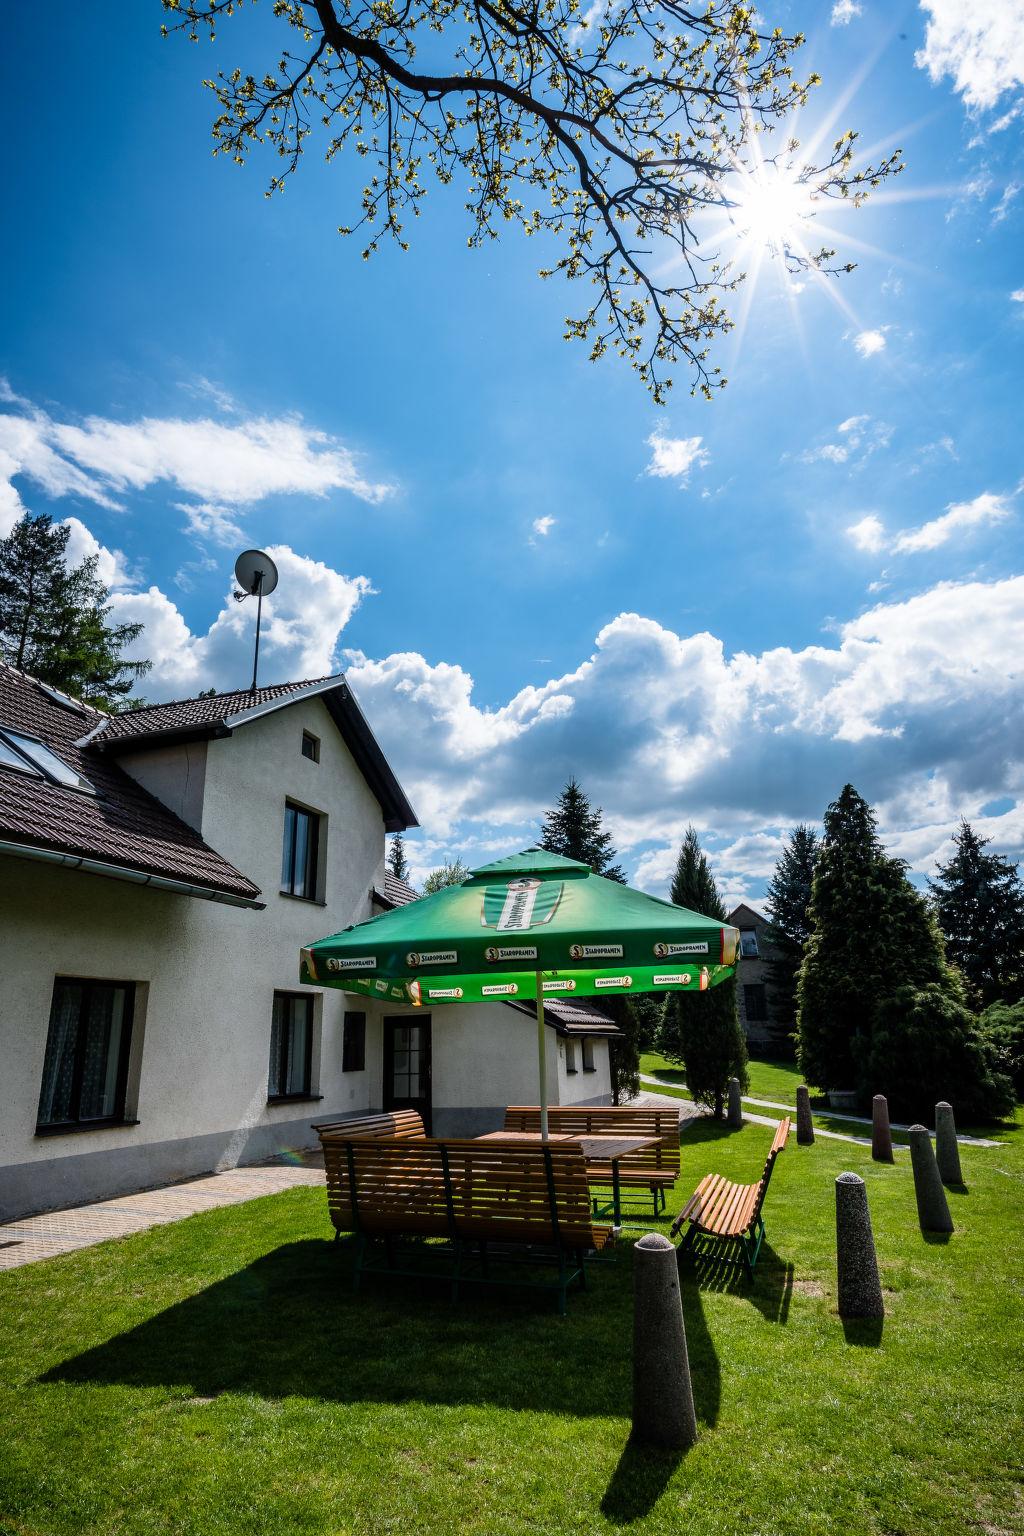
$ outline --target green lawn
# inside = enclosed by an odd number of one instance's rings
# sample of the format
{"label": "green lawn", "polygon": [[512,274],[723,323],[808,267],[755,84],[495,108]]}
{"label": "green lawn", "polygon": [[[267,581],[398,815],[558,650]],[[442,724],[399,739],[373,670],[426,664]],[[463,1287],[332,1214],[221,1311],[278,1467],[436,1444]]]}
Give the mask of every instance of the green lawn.
{"label": "green lawn", "polygon": [[[685,1458],[646,1455],[629,1447],[632,1252],[624,1243],[614,1264],[593,1267],[590,1291],[573,1295],[567,1320],[540,1294],[485,1291],[451,1306],[444,1291],[412,1282],[369,1280],[359,1298],[349,1289],[347,1244],[331,1245],[322,1191],[304,1188],[0,1275],[0,1527],[25,1536],[96,1533],[112,1536],[374,1535],[378,1533],[579,1536],[612,1530],[776,1536],[923,1536],[1024,1531],[1020,1468],[1024,1137],[1019,1123],[1000,1148],[962,1150],[967,1190],[950,1195],[957,1231],[949,1242],[926,1241],[918,1231],[909,1165],[874,1166],[864,1148],[835,1142],[788,1148],[778,1164],[766,1209],[768,1237],[754,1287],[684,1269],[683,1301],[702,1439]],[[834,1176],[850,1166],[866,1177],[889,1314],[880,1340],[834,1314]],[[683,1135],[683,1194],[710,1166],[744,1179],[756,1177],[772,1132],[756,1125],[737,1132],[700,1120]]]}
{"label": "green lawn", "polygon": [[[749,1063],[750,1086],[747,1091],[750,1096],[795,1107],[795,1089],[803,1079],[795,1062],[757,1060],[751,1059]],[[659,1054],[651,1052],[640,1057],[642,1073],[665,1077],[668,1083],[677,1086],[685,1081],[685,1074],[680,1067]]]}

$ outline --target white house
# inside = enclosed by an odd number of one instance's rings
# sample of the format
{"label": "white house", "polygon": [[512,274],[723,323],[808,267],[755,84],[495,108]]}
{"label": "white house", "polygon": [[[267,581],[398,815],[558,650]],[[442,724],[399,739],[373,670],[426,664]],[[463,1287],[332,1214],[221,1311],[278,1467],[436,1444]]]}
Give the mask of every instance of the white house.
{"label": "white house", "polygon": [[[0,663],[0,1220],[154,1185],[316,1144],[313,1121],[415,1103],[436,1134],[473,1134],[499,1125],[505,1104],[537,1101],[535,1018],[529,1007],[492,1004],[447,1007],[430,1014],[298,985],[299,947],[416,896],[384,873],[385,833],[416,825],[414,814],[342,675],[104,715]],[[550,1103],[606,1102],[610,1095],[608,1044],[616,1029],[595,1007],[547,1004],[546,1013],[560,1049],[548,1052]]]}

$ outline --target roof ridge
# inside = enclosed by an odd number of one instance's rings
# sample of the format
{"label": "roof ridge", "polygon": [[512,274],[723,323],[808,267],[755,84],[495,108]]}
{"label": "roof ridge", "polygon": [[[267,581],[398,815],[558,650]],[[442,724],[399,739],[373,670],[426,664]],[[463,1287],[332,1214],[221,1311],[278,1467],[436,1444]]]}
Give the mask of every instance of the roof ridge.
{"label": "roof ridge", "polygon": [[320,675],[318,677],[287,681],[282,683],[261,685],[254,690],[244,686],[232,689],[220,690],[213,693],[197,694],[145,704],[136,709],[121,711],[124,715],[139,716],[156,710],[169,709],[196,702],[213,702],[217,700],[255,693],[256,695],[273,690],[296,690],[335,678],[341,679],[345,675],[341,672]]}
{"label": "roof ridge", "polygon": [[106,719],[111,717],[107,711],[101,710],[89,701],[80,698],[67,692],[24,669],[20,669],[0,656],[0,667],[27,682],[44,689],[54,689],[63,695],[81,708]]}

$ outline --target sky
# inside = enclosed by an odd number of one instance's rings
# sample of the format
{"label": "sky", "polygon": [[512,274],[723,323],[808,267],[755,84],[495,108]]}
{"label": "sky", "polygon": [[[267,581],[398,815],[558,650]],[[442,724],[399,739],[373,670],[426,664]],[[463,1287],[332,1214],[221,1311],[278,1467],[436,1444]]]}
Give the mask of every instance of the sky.
{"label": "sky", "polygon": [[0,536],[26,508],[70,523],[72,557],[97,552],[117,620],[142,620],[148,701],[249,685],[254,612],[231,600],[233,558],[244,547],[268,548],[280,567],[280,587],[266,606],[260,682],[344,671],[420,817],[408,845],[414,880],[447,857],[478,863],[535,841],[542,816],[572,774],[602,809],[630,880],[664,895],[686,825],[698,827],[727,901],[760,901],[789,828],[819,818],[848,780],[875,805],[885,843],[921,881],[947,853],[961,815],[1013,859],[1024,857],[1024,388],[1024,14],[1017,0],[765,4],[767,20],[807,34],[800,70],[823,76],[799,127],[804,142],[852,128],[875,160],[901,146],[907,169],[861,208],[828,215],[851,275],[788,283],[764,246],[757,280],[732,302],[740,323],[715,354],[730,382],[711,402],[689,396],[684,369],[663,408],[614,356],[593,364],[562,332],[581,295],[537,276],[538,251],[519,234],[471,251],[461,188],[431,188],[406,252],[386,246],[369,262],[337,229],[350,218],[365,166],[312,151],[283,196],[264,197],[274,160],[257,153],[242,169],[211,155],[212,98],[202,82],[219,68],[275,61],[279,25],[266,5],[225,23],[215,45],[161,37],[158,0],[126,8],[62,7],[59,49],[48,10],[24,5],[11,12],[0,70],[10,126],[3,145],[6,216],[0,308]]}

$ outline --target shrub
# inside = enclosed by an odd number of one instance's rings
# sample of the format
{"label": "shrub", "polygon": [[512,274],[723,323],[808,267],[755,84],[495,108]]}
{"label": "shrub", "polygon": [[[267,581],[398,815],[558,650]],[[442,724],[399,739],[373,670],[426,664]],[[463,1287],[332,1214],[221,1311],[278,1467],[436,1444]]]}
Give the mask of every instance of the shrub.
{"label": "shrub", "polygon": [[1011,1003],[996,1002],[986,1009],[980,1020],[981,1031],[996,1055],[1000,1069],[1010,1077],[1018,1098],[1024,1097],[1024,1002]]}
{"label": "shrub", "polygon": [[958,974],[950,969],[948,985],[933,984],[917,987],[905,983],[877,1002],[872,1012],[870,1044],[858,1064],[859,1089],[865,1101],[875,1092],[885,1093],[895,1118],[920,1120],[930,1125],[936,1102],[948,1099],[962,1122],[998,1119],[1012,1111],[1015,1096],[1010,1078],[1000,1067],[998,1052],[963,1002]]}

